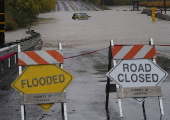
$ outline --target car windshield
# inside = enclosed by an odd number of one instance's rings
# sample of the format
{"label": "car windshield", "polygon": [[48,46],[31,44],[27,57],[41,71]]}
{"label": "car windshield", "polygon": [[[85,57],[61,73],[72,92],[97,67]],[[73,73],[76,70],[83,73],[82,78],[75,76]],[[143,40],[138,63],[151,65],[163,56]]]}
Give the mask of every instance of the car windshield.
{"label": "car windshield", "polygon": [[76,13],[76,16],[89,16],[85,13]]}

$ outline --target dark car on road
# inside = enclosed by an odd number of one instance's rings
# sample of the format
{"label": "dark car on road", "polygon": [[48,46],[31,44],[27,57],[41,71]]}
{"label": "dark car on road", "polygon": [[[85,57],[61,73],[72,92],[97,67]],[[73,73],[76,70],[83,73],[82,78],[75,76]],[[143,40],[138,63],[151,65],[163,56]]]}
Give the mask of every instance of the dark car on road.
{"label": "dark car on road", "polygon": [[72,17],[72,19],[79,20],[87,20],[90,19],[88,18],[92,16],[88,16],[86,13],[74,13]]}

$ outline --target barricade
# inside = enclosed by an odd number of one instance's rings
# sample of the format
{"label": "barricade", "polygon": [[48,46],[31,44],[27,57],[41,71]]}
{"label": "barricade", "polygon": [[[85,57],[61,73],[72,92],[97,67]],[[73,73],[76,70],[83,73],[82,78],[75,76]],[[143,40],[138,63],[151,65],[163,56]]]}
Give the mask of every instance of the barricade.
{"label": "barricade", "polygon": [[[156,64],[156,60],[155,59],[156,55],[155,46],[154,47],[152,37],[149,42],[149,45],[115,45],[113,44],[113,40],[111,40],[109,50],[109,55],[108,71],[107,75],[106,94],[106,105],[105,103],[106,112],[108,111],[109,95],[110,92],[117,92],[119,108],[120,112],[120,117],[123,118],[123,114],[122,110],[121,99],[126,98],[133,98],[137,100],[138,102],[142,102],[142,104],[144,119],[146,120],[145,105],[145,98],[148,97],[158,97],[160,109],[161,116],[164,115],[163,105],[162,100],[162,96],[160,84],[168,75],[165,71]],[[110,83],[111,78],[115,83],[116,84],[110,84]],[[143,77],[145,74],[145,78]],[[113,87],[112,89],[111,91],[111,87]]]}
{"label": "barricade", "polygon": [[[21,118],[22,120],[26,120],[26,112],[25,105],[30,104],[36,104],[46,111],[48,111],[52,107],[54,103],[61,103],[61,109],[64,120],[67,120],[67,115],[66,98],[66,94],[65,90],[67,85],[71,82],[74,77],[74,76],[69,73],[65,70],[63,69],[63,65],[64,61],[62,53],[62,47],[60,42],[59,44],[59,50],[48,50],[42,51],[44,50],[38,51],[27,51],[21,52],[20,45],[18,45],[18,59],[19,71],[19,75],[16,79],[12,84],[11,86],[19,92],[20,92],[21,108]],[[28,66],[23,70],[22,71],[22,66]]]}

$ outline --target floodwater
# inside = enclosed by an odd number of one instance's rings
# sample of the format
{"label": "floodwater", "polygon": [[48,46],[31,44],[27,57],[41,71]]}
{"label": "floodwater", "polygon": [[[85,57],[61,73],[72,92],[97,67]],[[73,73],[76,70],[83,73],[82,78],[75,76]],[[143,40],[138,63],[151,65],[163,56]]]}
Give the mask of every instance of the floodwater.
{"label": "floodwater", "polygon": [[[57,42],[62,42],[65,47],[71,47],[83,49],[91,49],[107,47],[109,44],[110,39],[113,39],[115,44],[148,44],[149,38],[153,38],[155,44],[168,44],[170,43],[169,39],[170,35],[169,30],[170,32],[170,21],[156,20],[156,22],[152,22],[151,17],[145,14],[141,14],[141,11],[130,11],[132,8],[132,6],[124,6],[122,7],[109,7],[113,10],[99,11],[84,11],[92,17],[88,20],[72,20],[71,18],[74,12],[59,11],[55,11],[50,13],[44,13],[39,15],[37,20],[31,28],[37,32],[41,33],[43,41],[45,42],[44,47],[55,47]],[[16,31],[17,36],[14,36],[15,32],[12,32],[13,34],[6,32],[6,41],[10,41],[18,39],[22,36],[26,35],[24,30]],[[126,9],[127,11],[122,11]]]}
{"label": "floodwater", "polygon": [[[63,46],[64,57],[68,57],[106,48],[110,45],[110,39],[114,39],[114,44],[148,44],[149,38],[153,38],[155,44],[170,44],[170,32],[169,21],[157,20],[154,22],[151,21],[151,17],[141,13],[141,11],[129,11],[133,6],[120,6],[116,7],[110,7],[112,10],[100,11],[83,11],[92,17],[88,20],[72,20],[71,18],[74,12],[56,11],[49,13],[44,13],[39,15],[38,18],[31,28],[42,35],[43,45],[43,49],[56,49],[60,41]],[[122,105],[124,118],[121,119],[120,116],[116,93],[110,94],[109,107],[109,118],[105,110],[105,91],[107,67],[108,49],[92,54],[90,54],[69,59],[65,59],[64,68],[76,77],[66,90],[67,94],[68,118],[70,120],[144,120],[142,109],[142,104],[130,98],[122,100]],[[48,113],[44,112],[36,106],[26,107],[28,120],[57,120],[61,120],[55,115],[61,113],[60,106],[58,109],[56,104]],[[160,120],[160,112],[158,98],[154,97],[150,98],[147,98],[145,103],[147,120]],[[20,112],[18,92],[13,92],[9,101],[13,101],[10,114],[7,112],[0,116],[3,120],[7,117],[14,120],[20,120]],[[170,116],[169,112],[170,110],[170,100],[169,85],[169,80],[167,79],[162,83],[163,101],[165,114],[161,120],[169,120]],[[6,41],[12,41],[20,39],[27,36],[24,32],[28,29],[24,29],[12,32],[6,32]],[[3,112],[4,111],[8,111],[9,107],[3,107],[9,105],[2,104]],[[158,48],[160,50],[165,48]]]}

